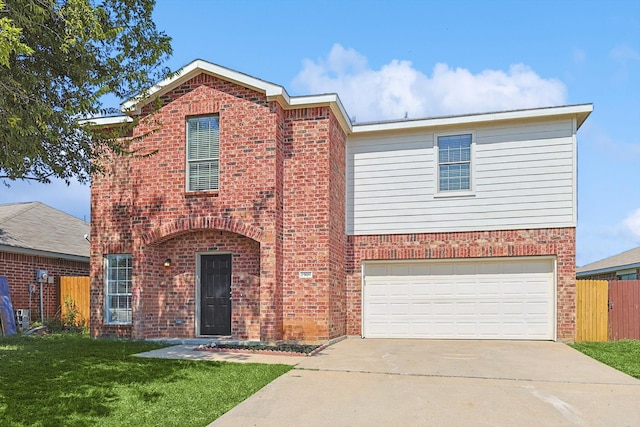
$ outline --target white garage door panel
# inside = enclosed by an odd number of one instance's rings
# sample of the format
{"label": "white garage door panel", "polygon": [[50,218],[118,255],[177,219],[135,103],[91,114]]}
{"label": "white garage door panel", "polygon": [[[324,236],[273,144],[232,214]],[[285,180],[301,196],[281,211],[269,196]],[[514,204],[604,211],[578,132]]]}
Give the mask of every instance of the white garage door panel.
{"label": "white garage door panel", "polygon": [[552,260],[536,258],[511,260],[390,263],[365,263],[364,274],[363,311],[363,336],[370,337],[518,339],[554,339],[554,264]]}

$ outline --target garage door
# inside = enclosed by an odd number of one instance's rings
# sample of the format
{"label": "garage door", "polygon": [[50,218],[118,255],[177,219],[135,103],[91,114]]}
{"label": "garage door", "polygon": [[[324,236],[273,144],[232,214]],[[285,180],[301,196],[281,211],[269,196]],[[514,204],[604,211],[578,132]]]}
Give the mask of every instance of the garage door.
{"label": "garage door", "polygon": [[553,340],[555,336],[555,308],[554,263],[553,259],[529,258],[519,259],[471,260],[404,262],[365,262],[363,286],[363,336],[370,338],[424,338],[447,339],[510,339]]}

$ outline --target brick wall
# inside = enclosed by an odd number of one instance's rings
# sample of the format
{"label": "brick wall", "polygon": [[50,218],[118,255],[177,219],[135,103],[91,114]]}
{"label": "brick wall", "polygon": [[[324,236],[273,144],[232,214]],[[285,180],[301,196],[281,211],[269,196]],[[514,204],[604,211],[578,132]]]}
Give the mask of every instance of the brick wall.
{"label": "brick wall", "polygon": [[346,277],[345,268],[347,243],[346,228],[346,161],[346,136],[332,115],[330,139],[329,178],[329,268],[330,273],[329,292],[330,299],[329,326],[329,338],[344,336],[347,330],[346,305]]}
{"label": "brick wall", "polygon": [[[59,276],[89,276],[89,263],[31,255],[5,252],[0,252],[0,276],[6,276],[9,283],[11,301],[14,309],[31,309],[31,321],[40,320],[40,286],[35,280],[36,270],[43,269],[55,278],[55,284],[43,284],[43,295],[44,315],[45,319],[53,318],[57,313],[60,306],[59,295]],[[36,292],[29,295],[29,284],[36,284]]]}
{"label": "brick wall", "polygon": [[[330,299],[338,306],[345,303],[329,295],[328,286],[330,276],[339,292],[345,287],[339,266],[329,273],[330,261],[344,262],[344,240],[344,134],[329,131],[339,125],[328,107],[284,111],[279,104],[267,101],[264,95],[202,73],[161,98],[163,105],[157,114],[145,117],[134,131],[135,136],[147,135],[131,147],[143,153],[159,150],[153,157],[117,158],[107,165],[108,174],[94,178],[92,189],[92,322],[94,335],[145,337],[152,335],[194,334],[192,318],[177,326],[174,319],[185,318],[185,304],[165,306],[162,320],[152,319],[146,304],[151,301],[149,283],[161,280],[158,268],[172,239],[192,239],[204,230],[223,230],[249,237],[259,245],[259,278],[252,273],[253,290],[245,308],[234,305],[234,333],[254,339],[270,340],[306,338],[312,340],[324,340],[344,330],[345,321],[336,314],[336,326],[329,332]],[[220,121],[220,168],[219,191],[185,193],[186,117],[219,113]],[[134,318],[131,326],[102,326],[103,286],[102,257],[110,253],[131,253],[134,259],[133,296]],[[314,282],[300,282],[298,270],[314,271]],[[255,331],[255,288],[259,293],[259,332]],[[250,313],[247,325],[241,326],[245,313]],[[334,219],[330,224],[327,219],[332,208]],[[338,236],[330,238],[331,230],[339,230]],[[295,308],[293,318],[283,313]],[[238,244],[238,253],[250,249]],[[181,246],[182,250],[194,252],[192,247]],[[159,122],[161,131],[153,132]]]}
{"label": "brick wall", "polygon": [[[290,340],[303,340],[307,337],[312,340],[321,340],[329,336],[328,323],[329,297],[326,290],[329,274],[327,267],[328,261],[327,245],[328,241],[328,224],[326,220],[329,210],[327,197],[329,184],[328,169],[328,161],[329,145],[328,141],[329,115],[329,108],[314,108],[310,109],[287,111],[285,118],[284,202],[283,209],[284,262],[283,325],[284,338]],[[302,271],[312,273],[312,278],[299,278]]]}
{"label": "brick wall", "polygon": [[[198,253],[232,253],[232,287],[233,291],[232,308],[232,335],[242,339],[260,340],[260,301],[259,297],[260,253],[259,243],[241,235],[223,231],[203,230],[181,235],[157,244],[154,257],[147,257],[149,268],[145,269],[145,275],[141,299],[144,327],[142,333],[143,338],[178,337],[194,336],[196,331],[196,312],[197,292],[196,277]],[[162,265],[166,257],[172,260],[171,267],[167,268]]]}
{"label": "brick wall", "polygon": [[367,236],[350,236],[347,257],[347,315],[348,321],[347,334],[361,334],[361,295],[362,283],[361,268],[363,260],[391,260],[512,257],[552,255],[557,258],[557,328],[558,340],[573,340],[575,332],[575,228],[554,229],[443,233]]}
{"label": "brick wall", "polygon": [[[96,325],[95,334],[112,334],[101,328],[102,285],[102,256],[108,253],[133,253],[135,266],[142,265],[141,270],[136,272],[133,282],[133,304],[143,304],[145,279],[154,277],[153,267],[145,261],[155,259],[153,251],[143,240],[161,228],[197,217],[234,221],[240,233],[258,229],[261,234],[262,271],[260,279],[260,289],[265,299],[276,299],[278,294],[277,269],[275,265],[275,254],[278,249],[276,215],[277,177],[272,171],[276,170],[277,150],[276,113],[263,95],[246,88],[203,74],[188,81],[162,98],[163,106],[157,114],[148,117],[149,110],[142,111],[144,118],[134,132],[134,136],[148,135],[133,144],[132,149],[139,149],[141,153],[159,150],[156,154],[147,158],[118,158],[107,166],[111,174],[95,179],[92,188],[92,222],[98,231],[92,238],[92,305],[97,308],[91,313]],[[185,193],[186,117],[219,113],[220,121],[220,174],[219,191]],[[134,317],[132,328],[122,328],[116,333],[140,337],[145,335],[144,318]],[[261,323],[263,337],[275,337],[280,331],[278,320],[270,316]],[[264,301],[264,310],[277,305],[274,301]],[[178,224],[176,233],[198,231],[198,227],[182,231]]]}

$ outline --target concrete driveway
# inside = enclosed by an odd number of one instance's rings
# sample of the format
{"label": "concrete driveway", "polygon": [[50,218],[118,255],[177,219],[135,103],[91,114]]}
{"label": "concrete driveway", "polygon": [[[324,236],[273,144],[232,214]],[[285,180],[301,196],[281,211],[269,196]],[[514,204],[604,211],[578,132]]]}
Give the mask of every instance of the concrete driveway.
{"label": "concrete driveway", "polygon": [[640,426],[640,381],[593,360],[563,344],[550,342],[394,340],[352,338],[342,341],[299,363],[296,368],[273,382],[214,422],[212,426],[520,426]]}

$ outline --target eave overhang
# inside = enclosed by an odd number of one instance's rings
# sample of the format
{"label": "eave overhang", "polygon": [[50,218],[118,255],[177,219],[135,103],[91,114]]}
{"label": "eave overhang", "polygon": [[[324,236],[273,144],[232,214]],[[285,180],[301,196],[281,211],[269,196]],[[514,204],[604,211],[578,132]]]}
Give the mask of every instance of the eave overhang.
{"label": "eave overhang", "polygon": [[576,130],[581,126],[593,110],[593,104],[579,104],[574,105],[496,112],[438,117],[420,119],[391,121],[364,123],[353,125],[353,134],[363,134],[373,132],[377,132],[407,130],[436,127],[470,125],[493,122],[522,120],[557,117],[575,117],[577,122]]}

